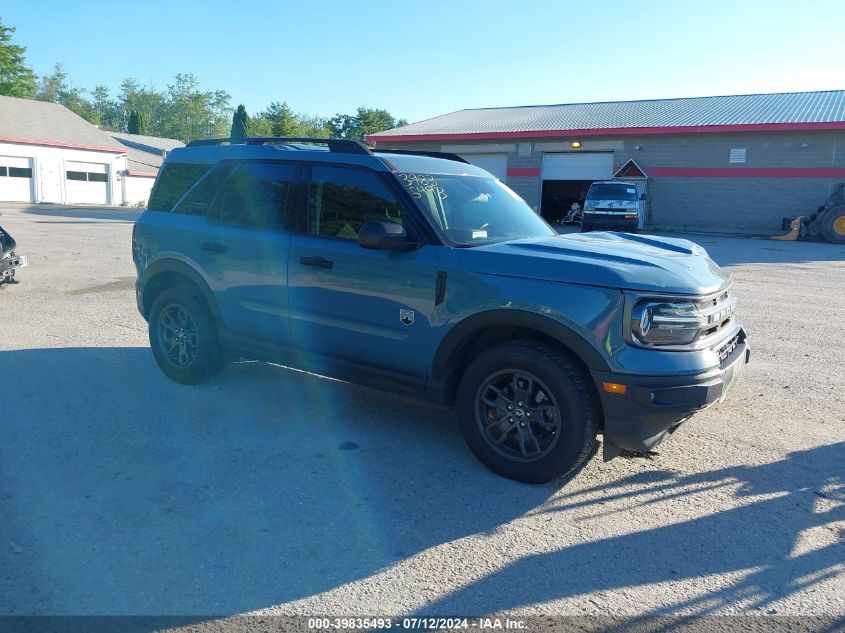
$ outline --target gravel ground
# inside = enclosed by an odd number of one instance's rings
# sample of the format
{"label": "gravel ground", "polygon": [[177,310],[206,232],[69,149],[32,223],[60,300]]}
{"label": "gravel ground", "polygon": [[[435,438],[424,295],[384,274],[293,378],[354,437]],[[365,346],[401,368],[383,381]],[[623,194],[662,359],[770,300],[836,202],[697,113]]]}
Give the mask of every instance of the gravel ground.
{"label": "gravel ground", "polygon": [[845,320],[845,249],[833,245],[694,236],[735,275],[740,313],[752,338],[752,363],[726,401],[701,413],[648,458],[593,459],[573,481],[530,487],[501,479],[482,468],[465,448],[449,410],[265,364],[239,363],[211,384],[190,388],[171,383],[158,371],[147,345],[145,324],[135,310],[129,240],[136,211],[0,206],[0,223],[14,235],[31,265],[18,274],[19,283],[0,288],[0,374],[3,378],[0,464],[0,614],[490,614],[633,614],[740,613],[845,616]]}

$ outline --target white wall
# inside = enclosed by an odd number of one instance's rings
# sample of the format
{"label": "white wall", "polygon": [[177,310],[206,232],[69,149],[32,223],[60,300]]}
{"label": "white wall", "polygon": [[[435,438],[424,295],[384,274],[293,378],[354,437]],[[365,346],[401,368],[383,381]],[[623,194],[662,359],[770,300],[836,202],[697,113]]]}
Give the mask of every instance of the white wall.
{"label": "white wall", "polygon": [[142,202],[146,205],[148,201],[150,192],[155,181],[155,177],[125,176],[123,181],[124,189],[124,199],[127,204],[132,205]]}
{"label": "white wall", "polygon": [[108,183],[107,204],[118,205],[124,202],[122,184],[120,179],[125,178],[124,173],[127,168],[127,156],[123,154],[90,150],[8,143],[0,143],[0,155],[27,158],[32,158],[34,186],[34,202],[68,203],[66,172],[68,162],[94,163],[107,165],[109,178]]}

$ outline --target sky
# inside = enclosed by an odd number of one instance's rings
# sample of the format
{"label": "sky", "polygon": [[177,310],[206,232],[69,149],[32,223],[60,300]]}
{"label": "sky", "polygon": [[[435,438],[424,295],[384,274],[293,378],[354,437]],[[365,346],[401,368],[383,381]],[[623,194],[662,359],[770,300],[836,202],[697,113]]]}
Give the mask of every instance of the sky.
{"label": "sky", "polygon": [[195,73],[204,89],[224,89],[252,115],[274,101],[286,101],[297,112],[323,116],[353,112],[360,106],[383,108],[412,122],[466,108],[834,89],[845,89],[845,47],[838,44],[845,21],[845,3],[840,0],[748,0],[697,2],[674,1],[466,0],[412,2],[403,0],[217,1],[180,0],[82,4],[61,0],[0,0],[0,20],[17,29],[13,42],[27,47],[26,60],[40,76],[61,61],[75,85],[89,89],[103,83],[116,93],[123,78],[133,77],[148,86],[163,90],[177,73]]}

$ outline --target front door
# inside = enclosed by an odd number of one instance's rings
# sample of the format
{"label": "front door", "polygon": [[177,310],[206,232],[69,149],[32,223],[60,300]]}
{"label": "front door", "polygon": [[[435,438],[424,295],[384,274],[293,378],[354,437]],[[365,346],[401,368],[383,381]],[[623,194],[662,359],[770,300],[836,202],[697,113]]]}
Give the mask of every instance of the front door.
{"label": "front door", "polygon": [[432,344],[430,323],[435,305],[439,246],[425,245],[411,251],[383,251],[364,249],[357,244],[357,231],[369,218],[402,222],[405,212],[397,197],[380,175],[370,170],[348,167],[314,165],[310,171],[307,216],[300,225],[300,234],[291,237],[289,276],[292,343],[304,352],[315,352],[325,357],[352,361],[417,377],[426,376],[428,354]]}

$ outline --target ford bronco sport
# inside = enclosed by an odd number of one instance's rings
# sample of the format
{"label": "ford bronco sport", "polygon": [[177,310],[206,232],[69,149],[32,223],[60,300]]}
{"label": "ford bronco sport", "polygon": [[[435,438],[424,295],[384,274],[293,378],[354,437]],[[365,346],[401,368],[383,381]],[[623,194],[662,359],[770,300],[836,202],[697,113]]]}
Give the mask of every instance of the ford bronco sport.
{"label": "ford bronco sport", "polygon": [[487,172],[449,154],[392,150],[371,151],[356,141],[252,138],[236,144],[225,140],[196,141],[168,153],[145,212],[135,222],[132,241],[138,308],[149,324],[150,345],[163,373],[179,383],[199,383],[219,371],[228,358],[266,359],[320,374],[455,406],[464,437],[475,455],[494,472],[524,482],[545,482],[576,470],[592,453],[598,432],[603,434],[606,460],[623,450],[650,450],[695,412],[725,397],[749,358],[746,335],[735,315],[731,279],[698,245],[685,240],[610,233],[558,235],[511,190]]}

